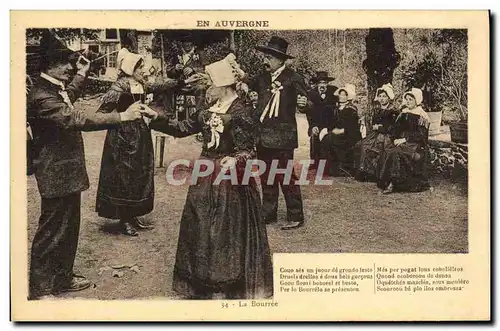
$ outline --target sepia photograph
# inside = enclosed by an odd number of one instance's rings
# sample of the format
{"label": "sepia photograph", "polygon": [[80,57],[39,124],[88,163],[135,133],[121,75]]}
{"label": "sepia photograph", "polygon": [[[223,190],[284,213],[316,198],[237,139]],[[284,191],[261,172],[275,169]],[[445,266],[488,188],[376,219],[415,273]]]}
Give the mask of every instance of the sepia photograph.
{"label": "sepia photograph", "polygon": [[[14,59],[25,72],[26,122],[26,190],[24,252],[26,302],[90,300],[106,301],[158,299],[186,302],[221,301],[223,309],[245,304],[256,307],[277,306],[277,293],[296,292],[370,292],[379,295],[397,291],[458,293],[468,288],[467,268],[454,261],[471,257],[470,184],[469,153],[470,104],[470,30],[467,25],[452,27],[403,27],[399,24],[348,28],[332,24],[327,28],[273,28],[272,20],[208,20],[202,15],[188,28],[138,24],[92,27],[58,24],[24,29],[24,58]],[[310,256],[366,256],[407,258],[407,265],[377,267],[380,263],[355,263],[344,269],[332,264],[305,268]],[[305,269],[276,264],[278,256],[301,256]],[[435,269],[411,261],[413,255],[444,259]]]}

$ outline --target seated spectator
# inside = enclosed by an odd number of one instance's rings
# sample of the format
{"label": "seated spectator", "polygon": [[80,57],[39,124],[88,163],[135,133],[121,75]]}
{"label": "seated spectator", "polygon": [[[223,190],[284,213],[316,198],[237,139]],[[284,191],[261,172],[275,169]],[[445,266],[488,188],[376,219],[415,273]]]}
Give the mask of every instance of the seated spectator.
{"label": "seated spectator", "polygon": [[397,118],[398,112],[393,104],[394,94],[393,88],[391,84],[386,84],[376,90],[376,96],[374,102],[376,103],[373,115],[371,131],[364,139],[356,144],[355,151],[358,153],[355,160],[358,163],[357,168],[357,180],[367,180],[376,181],[378,171],[379,157],[388,145],[393,145],[388,133]]}
{"label": "seated spectator", "polygon": [[309,168],[316,168],[321,156],[321,144],[319,138],[319,134],[324,128],[328,131],[333,130],[334,109],[337,105],[337,98],[334,94],[336,87],[327,84],[335,79],[333,77],[329,77],[327,72],[323,71],[318,71],[311,81],[315,84],[316,89],[309,91],[308,95],[309,105],[306,112],[309,125],[308,132],[310,139],[310,158],[315,161]]}
{"label": "seated spectator", "polygon": [[319,134],[319,138],[322,143],[322,152],[327,160],[328,170],[329,175],[334,176],[338,176],[349,175],[354,168],[354,162],[353,147],[361,138],[359,119],[356,106],[352,102],[355,97],[355,86],[351,84],[347,84],[335,92],[339,99],[339,105],[334,114],[332,129],[324,128]]}
{"label": "seated spectator", "polygon": [[403,97],[406,106],[398,117],[389,132],[393,145],[386,148],[379,161],[380,173],[377,184],[384,194],[390,193],[394,190],[405,191],[419,191],[427,189],[429,186],[426,168],[426,164],[428,149],[428,134],[430,121],[428,115],[420,106],[423,100],[422,91],[413,87],[410,91],[405,93]]}

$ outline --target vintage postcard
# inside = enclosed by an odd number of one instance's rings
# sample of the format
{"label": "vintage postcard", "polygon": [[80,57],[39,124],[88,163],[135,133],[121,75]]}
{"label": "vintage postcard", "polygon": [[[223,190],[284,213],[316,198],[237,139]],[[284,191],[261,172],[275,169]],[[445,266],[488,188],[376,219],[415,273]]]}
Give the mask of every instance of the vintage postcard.
{"label": "vintage postcard", "polygon": [[489,11],[11,11],[11,209],[11,319],[17,321],[490,321],[490,150]]}

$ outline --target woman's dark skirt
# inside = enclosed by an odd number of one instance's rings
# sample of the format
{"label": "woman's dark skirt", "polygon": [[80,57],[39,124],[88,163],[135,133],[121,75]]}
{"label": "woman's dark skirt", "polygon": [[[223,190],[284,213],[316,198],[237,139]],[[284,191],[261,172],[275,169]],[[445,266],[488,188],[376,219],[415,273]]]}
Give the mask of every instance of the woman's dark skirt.
{"label": "woman's dark skirt", "polygon": [[96,204],[96,210],[99,216],[111,219],[120,219],[141,216],[149,213],[153,210],[154,198],[154,153],[150,129],[141,119],[130,123],[123,123],[120,128],[108,130],[104,145]]}
{"label": "woman's dark skirt", "polygon": [[[261,215],[261,200],[256,183],[252,177],[248,185],[231,185],[230,181],[226,180],[217,185],[212,184],[217,175],[216,170],[212,176],[199,179],[197,184],[190,186],[181,220],[176,259],[173,278],[173,289],[178,293],[188,298],[209,299],[216,293],[220,293],[227,298],[244,299],[272,297],[273,292],[273,271],[270,251],[268,243],[266,227]],[[221,160],[215,160],[216,164]]]}
{"label": "woman's dark skirt", "polygon": [[416,192],[428,189],[429,185],[426,166],[427,155],[426,150],[415,143],[405,143],[401,145],[386,148],[381,158],[380,171],[377,184],[379,188],[384,189],[392,182],[395,190],[400,191],[405,191]]}

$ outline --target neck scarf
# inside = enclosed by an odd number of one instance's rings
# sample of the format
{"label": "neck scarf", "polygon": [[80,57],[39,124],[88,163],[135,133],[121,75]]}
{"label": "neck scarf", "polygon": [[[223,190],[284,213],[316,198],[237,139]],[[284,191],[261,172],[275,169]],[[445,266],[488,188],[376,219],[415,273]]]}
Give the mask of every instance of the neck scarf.
{"label": "neck scarf", "polygon": [[211,140],[207,145],[208,149],[213,147],[216,149],[218,148],[220,141],[220,134],[224,132],[224,124],[222,118],[217,114],[226,114],[233,102],[239,97],[236,95],[225,101],[218,100],[212,107],[210,107],[208,111],[213,113],[210,118],[206,124],[208,124],[210,128],[211,132]]}
{"label": "neck scarf", "polygon": [[271,92],[272,94],[260,118],[261,123],[267,114],[269,118],[273,117],[277,118],[279,114],[280,98],[280,93],[283,88],[280,82],[276,80],[283,71],[285,69],[285,65],[284,65],[271,74],[271,79],[272,87]]}

